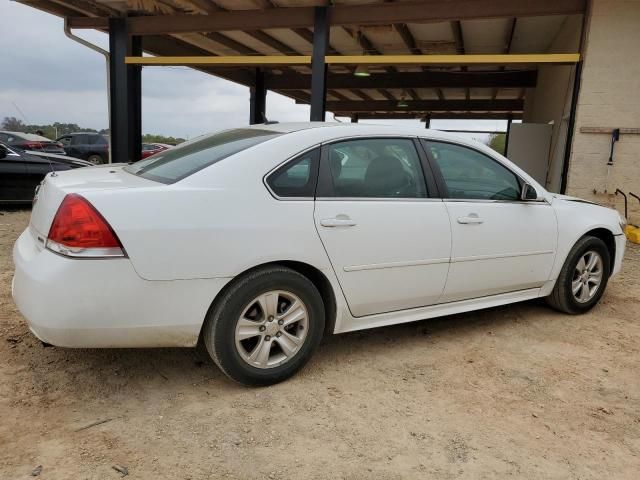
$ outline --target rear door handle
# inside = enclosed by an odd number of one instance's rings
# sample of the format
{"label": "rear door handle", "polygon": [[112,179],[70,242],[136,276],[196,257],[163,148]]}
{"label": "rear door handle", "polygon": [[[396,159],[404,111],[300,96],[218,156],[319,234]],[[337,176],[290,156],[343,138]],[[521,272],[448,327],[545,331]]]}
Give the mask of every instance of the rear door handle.
{"label": "rear door handle", "polygon": [[321,219],[320,224],[324,227],[349,227],[357,225],[356,222],[347,217],[345,218],[337,218]]}
{"label": "rear door handle", "polygon": [[460,224],[481,224],[485,221],[483,219],[479,217],[475,214],[469,214],[471,215],[460,217],[456,221]]}

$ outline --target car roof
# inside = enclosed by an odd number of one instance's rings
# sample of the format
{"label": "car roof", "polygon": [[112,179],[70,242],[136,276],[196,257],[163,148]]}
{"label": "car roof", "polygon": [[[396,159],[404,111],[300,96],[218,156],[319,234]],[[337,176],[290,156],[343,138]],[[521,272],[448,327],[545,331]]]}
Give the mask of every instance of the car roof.
{"label": "car roof", "polygon": [[86,135],[97,135],[106,136],[106,134],[102,134],[98,132],[84,132],[80,131],[82,132],[75,132],[63,135],[61,136],[66,136],[81,135],[79,134]]}
{"label": "car roof", "polygon": [[2,133],[12,135],[21,138],[29,140],[40,141],[44,141],[51,142],[51,139],[50,139],[46,137],[34,134],[22,132],[6,131],[0,131],[0,133]]}
{"label": "car roof", "polygon": [[390,124],[386,125],[382,124],[329,122],[293,122],[289,123],[277,123],[255,124],[248,127],[248,128],[273,131],[280,133],[292,133],[312,129],[323,129],[324,133],[337,134],[352,133],[356,135],[363,134],[381,134],[423,136],[460,140],[459,136],[437,130],[432,130],[405,124]]}
{"label": "car roof", "polygon": [[288,123],[258,124],[252,125],[247,128],[252,128],[271,131],[285,134],[290,133],[294,133],[312,129],[317,129],[318,136],[325,137],[351,135],[395,135],[425,137],[465,144],[484,145],[474,140],[468,140],[458,135],[448,132],[430,129],[404,124],[381,124],[359,123],[325,122],[296,122],[294,123]]}

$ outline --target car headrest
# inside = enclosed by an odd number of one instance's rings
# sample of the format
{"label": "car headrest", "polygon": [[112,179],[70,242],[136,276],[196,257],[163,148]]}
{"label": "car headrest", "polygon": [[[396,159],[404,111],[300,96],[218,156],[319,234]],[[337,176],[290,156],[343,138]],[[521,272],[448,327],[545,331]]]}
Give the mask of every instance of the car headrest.
{"label": "car headrest", "polygon": [[382,155],[373,159],[370,163],[365,174],[365,181],[369,189],[374,193],[379,195],[392,196],[401,188],[405,186],[407,180],[405,171],[401,162],[398,158],[388,155]]}

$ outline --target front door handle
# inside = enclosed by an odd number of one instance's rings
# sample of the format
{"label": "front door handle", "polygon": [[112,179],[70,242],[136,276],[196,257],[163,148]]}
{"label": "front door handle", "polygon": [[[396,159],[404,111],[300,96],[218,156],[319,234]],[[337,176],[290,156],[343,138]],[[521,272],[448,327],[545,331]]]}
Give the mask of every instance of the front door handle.
{"label": "front door handle", "polygon": [[476,214],[470,214],[467,216],[459,217],[456,221],[460,224],[481,224],[485,221]]}
{"label": "front door handle", "polygon": [[355,221],[354,221],[348,217],[344,216],[339,216],[335,218],[323,219],[320,220],[320,224],[324,227],[349,227],[357,225]]}

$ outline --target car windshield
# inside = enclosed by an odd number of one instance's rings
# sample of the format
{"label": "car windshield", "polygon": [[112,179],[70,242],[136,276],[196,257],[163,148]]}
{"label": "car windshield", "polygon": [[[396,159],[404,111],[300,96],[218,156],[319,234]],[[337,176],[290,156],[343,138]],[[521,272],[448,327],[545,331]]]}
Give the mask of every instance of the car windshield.
{"label": "car windshield", "polygon": [[196,172],[225,158],[282,134],[272,131],[246,128],[248,129],[236,129],[223,131],[212,135],[202,136],[183,143],[178,146],[159,153],[147,159],[125,167],[125,171],[152,180],[168,184],[176,182],[191,175]]}

